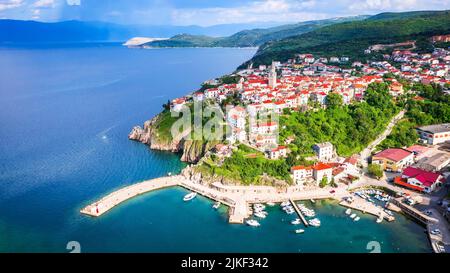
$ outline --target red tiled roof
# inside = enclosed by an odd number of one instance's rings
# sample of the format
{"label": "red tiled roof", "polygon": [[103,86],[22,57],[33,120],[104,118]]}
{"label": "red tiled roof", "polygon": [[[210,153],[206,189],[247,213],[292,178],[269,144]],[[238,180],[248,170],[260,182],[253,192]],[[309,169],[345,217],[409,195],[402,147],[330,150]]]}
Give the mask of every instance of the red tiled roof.
{"label": "red tiled roof", "polygon": [[412,152],[403,149],[397,148],[390,148],[385,150],[384,150],[381,152],[374,155],[374,157],[379,157],[388,159],[397,162],[405,158],[411,154]]}
{"label": "red tiled roof", "polygon": [[315,165],[313,167],[314,170],[318,171],[320,170],[331,169],[332,167],[331,165],[324,163],[320,162]]}
{"label": "red tiled roof", "polygon": [[313,168],[309,167],[306,167],[301,165],[299,166],[295,166],[291,167],[291,171],[298,170],[309,170]]}
{"label": "red tiled roof", "polygon": [[414,190],[422,191],[425,190],[421,187],[417,186],[407,183],[405,179],[403,179],[400,177],[395,177],[394,182],[395,184],[403,186]]}
{"label": "red tiled roof", "polygon": [[418,145],[413,145],[405,149],[411,152],[422,153],[426,152],[430,149],[424,146]]}
{"label": "red tiled roof", "polygon": [[402,174],[410,178],[414,178],[421,182],[424,186],[430,187],[431,186],[435,183],[439,181],[440,174],[438,173],[431,172],[425,171],[417,168],[411,167],[409,167],[404,170]]}

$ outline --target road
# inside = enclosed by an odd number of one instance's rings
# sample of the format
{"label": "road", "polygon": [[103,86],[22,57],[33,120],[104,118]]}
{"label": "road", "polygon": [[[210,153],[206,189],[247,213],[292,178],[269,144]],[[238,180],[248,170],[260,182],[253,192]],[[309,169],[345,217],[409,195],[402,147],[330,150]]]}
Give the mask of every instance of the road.
{"label": "road", "polygon": [[364,169],[367,168],[368,164],[368,159],[370,156],[375,147],[381,143],[391,132],[393,128],[397,123],[398,121],[402,119],[405,113],[404,109],[402,111],[397,114],[397,115],[393,117],[387,126],[384,132],[381,134],[372,142],[360,153],[361,159],[361,163]]}

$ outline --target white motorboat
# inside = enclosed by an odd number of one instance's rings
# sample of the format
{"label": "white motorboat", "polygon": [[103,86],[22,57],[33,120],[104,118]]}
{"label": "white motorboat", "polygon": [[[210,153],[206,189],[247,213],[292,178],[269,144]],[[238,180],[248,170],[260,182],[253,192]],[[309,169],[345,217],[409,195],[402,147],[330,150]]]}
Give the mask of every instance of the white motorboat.
{"label": "white motorboat", "polygon": [[220,202],[216,202],[213,206],[214,209],[218,209],[220,207],[221,203]]}
{"label": "white motorboat", "polygon": [[287,209],[285,212],[288,214],[293,214],[295,212],[294,209]]}
{"label": "white motorboat", "polygon": [[355,221],[359,221],[360,219],[360,217],[358,216],[353,219]]}
{"label": "white motorboat", "polygon": [[349,207],[345,212],[347,215],[350,215],[352,211],[351,210]]}
{"label": "white motorboat", "polygon": [[301,220],[298,218],[296,219],[292,221],[291,220],[291,224],[296,225],[301,224]]}
{"label": "white motorboat", "polygon": [[193,192],[191,193],[190,193],[184,196],[183,200],[186,202],[191,200],[195,198],[197,195],[198,194]]}
{"label": "white motorboat", "polygon": [[290,205],[290,202],[289,201],[285,201],[281,203],[281,206],[284,207]]}
{"label": "white motorboat", "polygon": [[314,203],[315,203],[315,200],[314,199],[310,199],[311,202]]}
{"label": "white motorboat", "polygon": [[275,206],[276,204],[273,202],[268,202],[265,204],[271,207]]}
{"label": "white motorboat", "polygon": [[376,223],[380,223],[384,220],[383,219],[382,217],[378,217],[376,221]]}
{"label": "white motorboat", "polygon": [[296,232],[294,233],[301,234],[305,232],[305,230],[303,229],[298,229],[294,231]]}
{"label": "white motorboat", "polygon": [[259,222],[255,220],[251,219],[252,220],[248,220],[247,219],[246,224],[250,226],[256,227],[260,226]]}
{"label": "white motorboat", "polygon": [[350,215],[350,218],[354,219],[357,215],[353,213],[353,214]]}
{"label": "white motorboat", "polygon": [[266,218],[266,214],[261,212],[257,212],[253,214],[255,215],[255,216],[259,218],[264,218],[262,219]]}
{"label": "white motorboat", "polygon": [[315,218],[313,219],[308,221],[309,225],[316,227],[320,227],[321,223],[319,219]]}
{"label": "white motorboat", "polygon": [[265,209],[265,205],[257,203],[258,204],[254,204],[253,207],[256,208],[261,209]]}

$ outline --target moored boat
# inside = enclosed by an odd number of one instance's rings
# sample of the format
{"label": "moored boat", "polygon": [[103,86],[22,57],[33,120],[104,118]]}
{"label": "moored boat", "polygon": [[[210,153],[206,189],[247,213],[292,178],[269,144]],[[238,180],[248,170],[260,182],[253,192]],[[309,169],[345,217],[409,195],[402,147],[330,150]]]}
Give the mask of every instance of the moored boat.
{"label": "moored boat", "polygon": [[360,219],[360,217],[358,216],[353,219],[355,221],[359,221]]}
{"label": "moored boat", "polygon": [[255,215],[255,216],[259,218],[264,218],[262,219],[266,218],[266,214],[262,212],[257,212],[253,214]]}
{"label": "moored boat", "polygon": [[298,229],[294,231],[296,232],[294,233],[301,234],[305,232],[304,229]]}
{"label": "moored boat", "polygon": [[246,224],[250,226],[256,227],[260,226],[259,222],[255,220],[251,219],[252,220],[248,220],[247,219]]}
{"label": "moored boat", "polygon": [[183,201],[187,202],[188,201],[192,200],[193,199],[197,196],[197,193],[193,192],[190,193],[184,196]]}
{"label": "moored boat", "polygon": [[292,221],[291,220],[291,224],[296,225],[301,224],[301,220],[298,218],[296,219]]}
{"label": "moored boat", "polygon": [[220,202],[216,202],[213,206],[214,209],[218,209],[220,207],[221,203]]}
{"label": "moored boat", "polygon": [[347,215],[350,215],[352,211],[351,210],[349,207],[345,212]]}
{"label": "moored boat", "polygon": [[354,213],[350,215],[350,218],[354,219],[357,215]]}

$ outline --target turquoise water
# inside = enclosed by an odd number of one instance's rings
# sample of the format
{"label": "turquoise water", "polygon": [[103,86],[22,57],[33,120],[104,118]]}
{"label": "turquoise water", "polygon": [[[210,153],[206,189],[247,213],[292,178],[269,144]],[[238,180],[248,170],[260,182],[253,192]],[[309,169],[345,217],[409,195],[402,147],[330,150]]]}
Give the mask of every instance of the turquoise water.
{"label": "turquoise water", "polygon": [[366,252],[367,242],[374,240],[381,242],[383,252],[430,252],[430,247],[422,227],[400,216],[395,223],[376,225],[374,217],[364,216],[357,224],[346,218],[341,207],[327,203],[316,203],[316,209],[323,226],[317,229],[308,228],[305,234],[295,234],[289,222],[292,218],[276,207],[269,209],[269,215],[260,228],[227,224],[227,209],[213,210],[211,201],[200,197],[186,204],[182,200],[185,190],[176,188],[150,193],[127,202],[99,218],[92,218],[81,215],[79,211],[83,206],[113,190],[134,182],[164,175],[168,172],[178,172],[184,165],[175,154],[148,150],[147,146],[127,140],[127,134],[134,125],[142,123],[159,112],[163,103],[172,98],[183,95],[197,88],[202,81],[230,72],[254,54],[254,49],[188,49],[132,50],[113,45],[88,46],[64,48],[0,48],[0,252],[67,252],[66,245],[68,241],[79,241],[83,252],[344,252]]}

